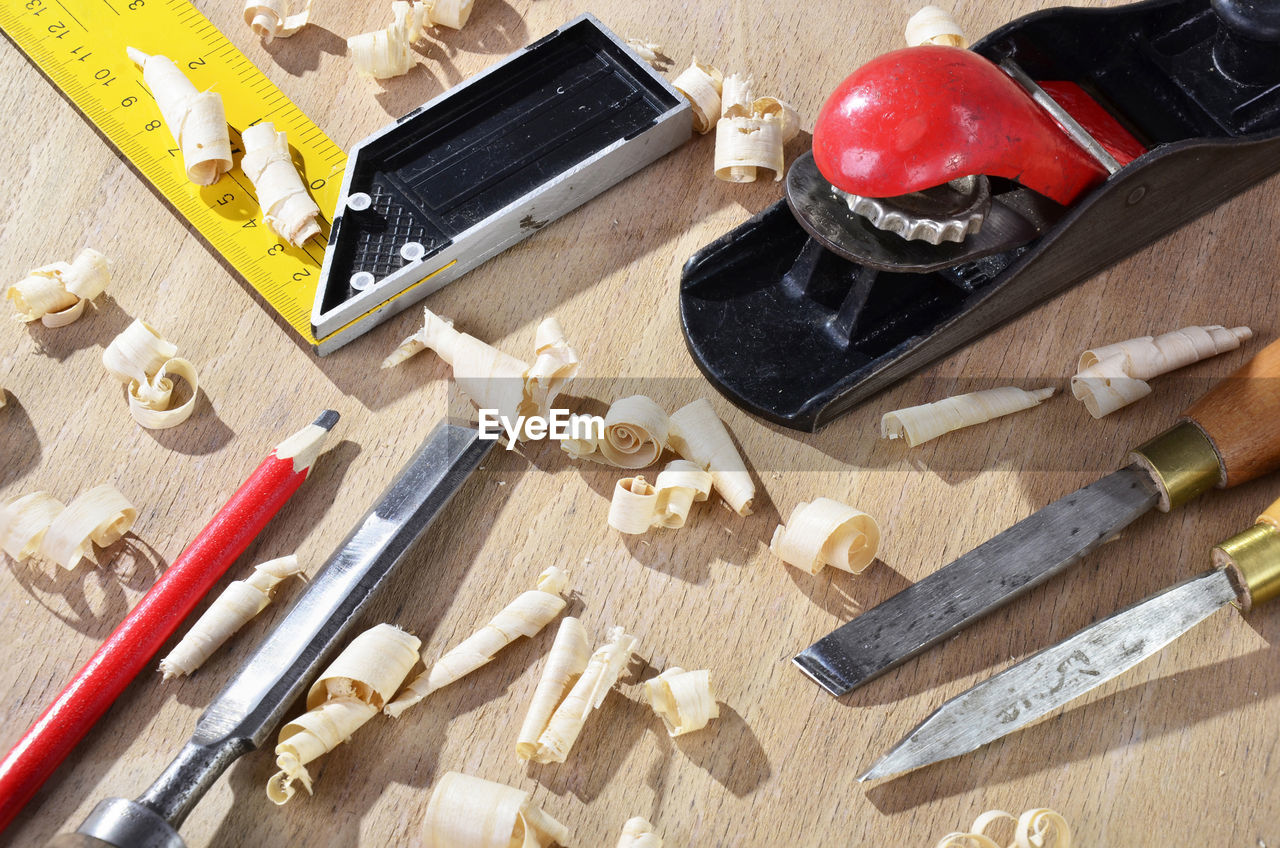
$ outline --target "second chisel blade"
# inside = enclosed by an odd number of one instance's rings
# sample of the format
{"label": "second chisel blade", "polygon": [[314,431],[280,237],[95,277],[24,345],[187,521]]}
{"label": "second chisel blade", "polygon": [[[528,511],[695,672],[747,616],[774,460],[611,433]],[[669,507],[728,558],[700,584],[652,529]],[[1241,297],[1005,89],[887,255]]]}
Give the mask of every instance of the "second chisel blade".
{"label": "second chisel blade", "polygon": [[794,658],[796,665],[825,689],[838,697],[909,659],[1061,571],[1110,538],[1156,505],[1159,496],[1149,475],[1137,466],[1128,466],[1050,504],[946,566],[832,632]]}
{"label": "second chisel blade", "polygon": [[863,781],[882,778],[970,752],[1023,726],[1126,671],[1173,641],[1205,618],[1236,599],[1236,591],[1226,573],[1219,569],[1202,574],[1131,606],[975,686],[940,707],[858,780]]}

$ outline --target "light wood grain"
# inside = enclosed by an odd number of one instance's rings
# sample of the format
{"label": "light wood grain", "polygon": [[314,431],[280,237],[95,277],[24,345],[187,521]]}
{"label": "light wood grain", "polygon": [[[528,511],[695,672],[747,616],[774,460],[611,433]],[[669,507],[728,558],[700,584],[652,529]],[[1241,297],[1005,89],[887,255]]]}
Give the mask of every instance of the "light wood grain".
{"label": "light wood grain", "polygon": [[[819,636],[1116,463],[1277,334],[1280,183],[1273,179],[877,398],[817,435],[800,435],[755,421],[713,393],[687,356],[677,324],[678,269],[695,250],[781,197],[779,184],[730,185],[711,178],[714,139],[701,137],[428,299],[466,331],[527,357],[539,318],[556,314],[585,360],[588,378],[572,392],[604,402],[642,390],[669,409],[710,395],[768,494],[755,515],[742,520],[713,502],[696,507],[685,529],[626,540],[604,526],[615,471],[572,465],[554,445],[492,456],[364,624],[391,621],[420,635],[429,660],[471,632],[550,563],[571,569],[581,597],[572,609],[596,635],[618,622],[637,635],[647,668],[631,674],[589,721],[567,764],[526,768],[513,757],[514,737],[555,629],[515,645],[466,680],[437,693],[398,722],[377,720],[316,765],[316,793],[277,810],[264,795],[274,758],[260,751],[236,764],[181,828],[191,846],[413,846],[433,780],[452,769],[521,787],[573,832],[573,846],[612,846],[628,816],[646,815],[674,846],[926,846],[986,808],[1054,807],[1068,816],[1084,846],[1280,845],[1280,752],[1273,724],[1280,697],[1280,611],[1220,612],[1154,658],[1046,721],[959,760],[879,785],[859,786],[854,777],[940,702],[1010,662],[1209,564],[1210,545],[1246,526],[1280,489],[1275,478],[1212,494],[1175,514],[1150,516],[1074,570],[932,651],[838,701],[795,671],[789,657]],[[3,658],[0,745],[8,747],[278,438],[329,405],[344,414],[336,442],[314,475],[223,583],[242,576],[252,563],[296,550],[310,571],[318,567],[451,404],[442,363],[427,354],[386,373],[376,365],[419,322],[412,310],[328,358],[313,358],[8,42],[0,48],[0,268],[9,279],[91,244],[112,257],[116,279],[98,312],[59,332],[0,321],[0,378],[10,402],[0,413],[0,497],[45,487],[65,500],[97,482],[113,482],[141,508],[134,535],[101,570],[7,565],[0,573]],[[902,27],[917,5],[899,0],[816,0],[781,5],[737,0],[479,0],[467,28],[426,41],[419,67],[382,87],[351,72],[342,38],[386,23],[385,4],[318,0],[311,29],[263,49],[246,29],[234,0],[201,0],[200,8],[343,147],[587,8],[622,35],[661,42],[680,70],[692,55],[756,75],[757,89],[794,102],[808,131],[825,96],[856,65],[902,43]],[[875,438],[879,414],[994,380],[1064,384],[1083,348],[1200,322],[1253,326],[1259,340],[1161,381],[1152,396],[1099,422],[1061,395],[1038,408],[911,449]],[[0,840],[27,846],[74,827],[103,796],[137,796],[175,755],[204,706],[288,605],[293,588],[191,678],[162,685],[158,674],[136,681]],[[199,366],[204,397],[194,418],[174,431],[144,432],[127,417],[120,387],[101,370],[100,350],[135,316],[155,324]],[[840,499],[878,517],[884,534],[879,562],[858,577],[828,569],[814,578],[780,564],[765,548],[779,517],[818,495]],[[722,714],[707,730],[671,741],[642,699],[639,678],[671,665],[713,670]],[[967,1],[952,7],[972,37],[1049,3]]]}

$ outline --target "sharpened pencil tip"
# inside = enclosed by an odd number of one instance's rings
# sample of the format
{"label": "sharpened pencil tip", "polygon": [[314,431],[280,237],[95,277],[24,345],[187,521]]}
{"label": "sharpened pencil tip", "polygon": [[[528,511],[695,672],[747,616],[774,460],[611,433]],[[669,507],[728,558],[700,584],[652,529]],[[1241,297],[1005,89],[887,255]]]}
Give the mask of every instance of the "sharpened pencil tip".
{"label": "sharpened pencil tip", "polygon": [[331,431],[334,426],[340,419],[340,415],[336,410],[328,409],[319,415],[313,424],[322,428],[327,431]]}

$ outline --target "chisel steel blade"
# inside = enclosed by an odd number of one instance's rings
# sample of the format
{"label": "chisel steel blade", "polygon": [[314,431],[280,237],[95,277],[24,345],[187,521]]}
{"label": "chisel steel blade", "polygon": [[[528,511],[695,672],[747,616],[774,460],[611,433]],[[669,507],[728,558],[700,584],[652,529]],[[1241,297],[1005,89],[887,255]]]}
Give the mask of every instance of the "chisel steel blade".
{"label": "chisel steel blade", "polygon": [[1236,592],[1225,572],[1216,569],[1169,588],[1085,629],[1058,644],[1036,654],[943,704],[859,779],[866,780],[885,777],[967,753],[1020,728],[1136,665],[1236,598]]}
{"label": "chisel steel blade", "polygon": [[[411,552],[470,475],[491,451],[495,442],[481,439],[476,428],[441,423],[432,431],[378,500],[314,577],[286,614],[203,713],[191,738],[168,767],[136,803],[112,798],[98,806],[108,812],[123,809],[126,816],[155,815],[176,829],[205,792],[239,756],[263,744],[386,584],[397,568],[414,557]],[[112,814],[100,817],[97,809],[80,831],[94,836],[97,826],[112,834]]]}
{"label": "chisel steel blade", "polygon": [[1149,474],[1133,464],[1052,503],[934,573],[850,621],[796,656],[794,662],[823,688],[837,697],[902,663],[1070,566],[1156,505],[1159,493]]}

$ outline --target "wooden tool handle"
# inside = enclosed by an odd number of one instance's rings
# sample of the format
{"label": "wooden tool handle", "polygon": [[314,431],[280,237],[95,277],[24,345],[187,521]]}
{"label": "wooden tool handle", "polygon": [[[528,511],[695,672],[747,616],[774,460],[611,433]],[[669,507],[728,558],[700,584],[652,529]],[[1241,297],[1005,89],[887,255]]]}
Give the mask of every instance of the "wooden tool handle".
{"label": "wooden tool handle", "polygon": [[1187,410],[1184,417],[1196,423],[1210,439],[1219,455],[1225,474],[1224,486],[1231,487],[1280,468],[1280,340],[1270,344],[1236,372],[1226,378]]}

